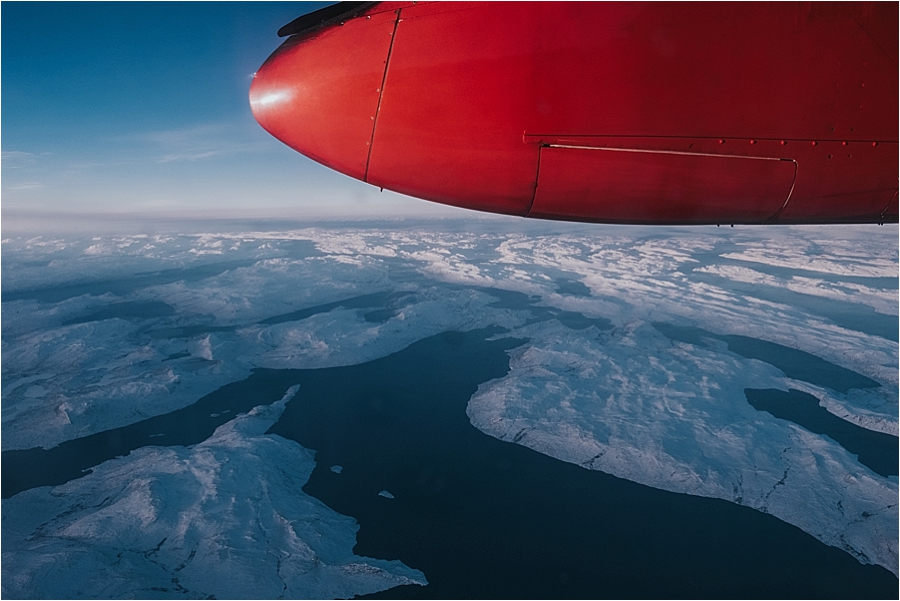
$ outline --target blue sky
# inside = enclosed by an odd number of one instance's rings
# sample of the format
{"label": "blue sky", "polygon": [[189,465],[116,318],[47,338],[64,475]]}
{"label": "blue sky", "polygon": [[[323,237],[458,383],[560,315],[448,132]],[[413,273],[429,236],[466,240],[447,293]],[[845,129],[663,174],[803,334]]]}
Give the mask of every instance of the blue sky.
{"label": "blue sky", "polygon": [[299,15],[329,4],[295,2],[101,3],[2,2],[2,207],[5,220],[25,213],[41,215],[136,213],[260,216],[322,214],[350,215],[439,213],[449,209],[378,190],[324,168],[284,146],[261,129],[251,115],[247,96],[252,74],[280,42],[276,30]]}

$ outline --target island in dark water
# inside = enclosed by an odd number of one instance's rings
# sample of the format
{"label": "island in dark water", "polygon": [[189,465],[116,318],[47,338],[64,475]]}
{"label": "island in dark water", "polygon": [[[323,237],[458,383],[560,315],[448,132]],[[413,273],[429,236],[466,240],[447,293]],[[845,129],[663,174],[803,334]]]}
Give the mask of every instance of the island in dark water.
{"label": "island in dark water", "polygon": [[509,351],[524,341],[505,337],[500,327],[466,332],[447,332],[419,341],[392,355],[359,365],[307,370],[256,370],[245,380],[229,384],[181,410],[44,449],[3,452],[3,494],[5,498],[29,488],[61,483],[81,476],[101,462],[146,445],[187,445],[199,443],[239,412],[278,400],[290,386],[300,384],[299,391],[271,431],[316,451],[317,466],[303,490],[360,523],[355,554],[399,561],[424,572],[430,585],[393,588],[374,597],[395,598],[894,598],[898,580],[883,567],[862,564],[845,552],[822,543],[797,528],[761,512],[721,500],[667,492],[573,465],[484,434],[471,425],[465,411],[469,399],[481,384],[509,373]]}
{"label": "island in dark water", "polygon": [[496,331],[450,332],[423,340],[394,355],[360,365],[305,372],[300,390],[272,431],[316,451],[317,466],[304,490],[339,512],[355,517],[359,523],[357,555],[399,560],[425,573],[430,585],[390,589],[373,597],[394,598],[851,598],[895,596],[898,580],[885,568],[862,564],[845,552],[825,545],[799,529],[766,514],[725,501],[663,491],[559,461],[519,445],[503,442],[474,429],[466,415],[466,404],[479,384],[509,372],[507,351],[519,342],[508,339],[487,340]]}

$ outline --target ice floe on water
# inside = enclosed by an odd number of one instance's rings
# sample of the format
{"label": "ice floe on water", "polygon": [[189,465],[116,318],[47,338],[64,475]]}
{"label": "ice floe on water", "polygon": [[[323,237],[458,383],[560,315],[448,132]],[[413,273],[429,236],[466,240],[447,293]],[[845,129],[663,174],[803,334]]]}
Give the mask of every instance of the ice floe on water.
{"label": "ice floe on water", "polygon": [[352,552],[358,527],[354,519],[338,514],[301,490],[315,464],[312,453],[291,441],[264,433],[279,417],[295,389],[273,405],[260,406],[218,428],[212,437],[193,447],[144,447],[124,457],[102,463],[90,474],[60,487],[32,489],[3,501],[3,597],[8,598],[316,598],[347,598],[407,584],[428,584],[423,574],[400,563],[355,556]]}
{"label": "ice floe on water", "polygon": [[[866,429],[898,434],[897,227],[787,228],[633,228],[479,220],[473,221],[301,227],[283,231],[242,231],[150,236],[8,237],[3,240],[3,449],[49,446],[179,409],[256,368],[317,368],[361,363],[385,356],[436,333],[498,325],[529,342],[512,352],[509,375],[482,385],[467,407],[472,424],[491,435],[582,466],[671,491],[720,498],[768,512],[861,559],[897,571],[897,478],[878,476],[833,440],[751,407],[744,389],[799,390],[813,395],[831,413]],[[85,567],[114,562],[119,544],[123,572],[170,583],[196,542],[234,539],[246,512],[261,511],[268,548],[241,538],[242,549],[290,562],[310,556],[275,516],[321,511],[284,472],[290,460],[307,470],[313,460],[293,442],[242,430],[269,410],[261,409],[221,427],[213,438],[195,447],[143,447],[59,488],[27,491],[4,501],[4,593],[25,595],[27,579],[50,571],[53,553]],[[845,387],[788,374],[765,354],[743,355],[728,346],[728,336],[803,352],[872,381],[879,386]],[[381,573],[325,562],[331,572],[393,582],[418,576],[380,564]],[[128,576],[104,589],[84,572],[82,588],[99,596],[156,594],[127,589]],[[324,545],[334,536],[349,553],[351,524],[332,516]],[[199,520],[176,538],[166,538],[176,510]],[[183,566],[176,581],[190,591],[205,591],[206,581]],[[314,597],[354,594],[347,588],[309,591]],[[190,564],[222,550],[199,546]],[[694,333],[687,339],[668,336],[665,325]],[[122,544],[100,526],[121,524]],[[77,536],[106,531],[92,547]],[[232,517],[216,531],[215,511]],[[251,449],[236,460],[226,449]],[[13,571],[20,553],[27,570]]]}

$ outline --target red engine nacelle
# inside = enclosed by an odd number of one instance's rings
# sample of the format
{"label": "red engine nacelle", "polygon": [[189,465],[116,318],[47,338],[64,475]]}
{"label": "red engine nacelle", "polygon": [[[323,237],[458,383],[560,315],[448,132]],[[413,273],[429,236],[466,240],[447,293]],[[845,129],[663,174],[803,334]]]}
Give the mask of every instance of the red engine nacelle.
{"label": "red engine nacelle", "polygon": [[898,216],[898,3],[507,3],[382,2],[339,4],[298,19],[279,33],[291,35],[258,70],[250,90],[251,107],[258,122],[275,137],[310,158],[359,180],[412,196],[470,209],[531,217],[599,222],[668,224],[897,222]]}

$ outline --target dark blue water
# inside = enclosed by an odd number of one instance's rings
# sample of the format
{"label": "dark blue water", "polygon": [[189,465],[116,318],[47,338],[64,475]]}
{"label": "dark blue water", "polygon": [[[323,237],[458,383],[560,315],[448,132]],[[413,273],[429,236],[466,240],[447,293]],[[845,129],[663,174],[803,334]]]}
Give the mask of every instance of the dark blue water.
{"label": "dark blue water", "polygon": [[583,282],[559,278],[556,281],[558,293],[575,296],[587,297],[591,296],[591,290]]}
{"label": "dark blue water", "polygon": [[388,318],[392,313],[392,309],[378,309],[405,295],[401,293],[381,292],[359,296],[319,305],[275,316],[259,321],[259,325],[271,325],[305,319],[316,314],[328,312],[338,308],[357,309],[377,309],[367,314],[368,316],[381,310],[388,314]]}
{"label": "dark blue water", "polygon": [[[379,597],[474,598],[745,598],[749,597],[894,598],[898,580],[884,568],[859,564],[855,559],[768,515],[723,501],[665,492],[561,462],[518,445],[499,441],[471,427],[465,412],[468,400],[480,384],[509,372],[508,351],[523,341],[510,339],[487,340],[502,331],[496,328],[465,333],[449,332],[420,341],[393,355],[360,365],[312,370],[257,370],[247,379],[222,387],[186,409],[66,443],[50,450],[8,451],[2,454],[3,497],[28,488],[79,477],[98,462],[146,445],[195,444],[238,412],[279,399],[294,383],[301,387],[272,431],[316,451],[317,466],[303,490],[360,522],[355,553],[371,557],[399,560],[426,573],[430,585],[394,588]],[[385,489],[395,498],[378,496]],[[329,468],[342,465],[339,475]]]}
{"label": "dark blue water", "polygon": [[70,325],[115,318],[128,319],[145,319],[170,316],[176,314],[173,307],[161,301],[129,301],[106,305],[99,311],[67,320],[62,325]]}
{"label": "dark blue water", "polygon": [[791,421],[814,433],[828,436],[853,454],[858,456],[858,461],[884,477],[899,475],[900,451],[897,437],[884,433],[872,431],[853,424],[832,414],[819,405],[819,400],[813,395],[794,389],[783,391],[775,389],[747,389],[745,391],[748,402],[758,410],[767,412],[778,418]]}
{"label": "dark blue water", "polygon": [[744,357],[765,362],[781,370],[786,376],[845,393],[854,388],[869,388],[880,387],[879,383],[863,375],[820,358],[812,354],[775,343],[744,336],[714,334],[697,327],[685,327],[662,323],[653,323],[654,327],[670,339],[688,343],[699,346],[706,346],[705,338],[720,340],[728,344],[728,350]]}
{"label": "dark blue water", "polygon": [[[898,581],[886,569],[864,566],[842,551],[825,546],[796,528],[764,514],[726,502],[661,491],[561,462],[515,444],[498,441],[471,427],[464,410],[478,382],[507,373],[509,361],[503,352],[515,343],[508,340],[485,341],[493,331],[443,334],[420,342],[399,353],[366,364],[311,373],[272,431],[317,451],[317,466],[303,490],[360,522],[356,554],[401,561],[424,572],[431,584],[393,589],[374,597],[393,598],[620,598],[878,597],[895,595]],[[386,489],[394,498],[378,495]]]}

